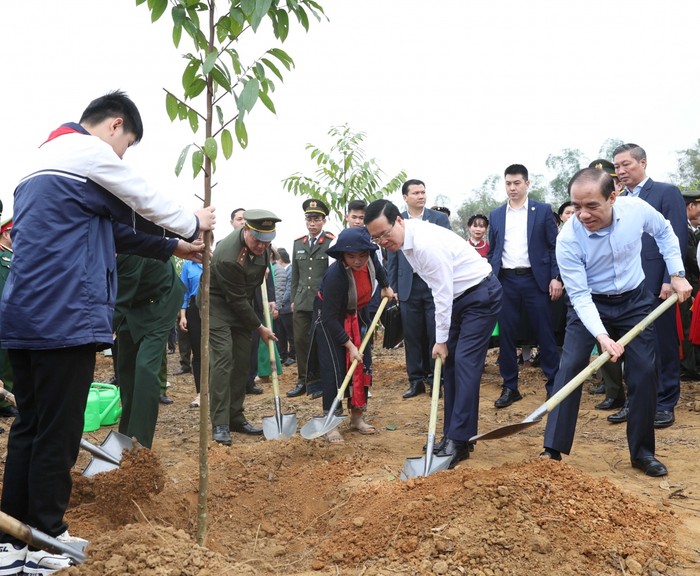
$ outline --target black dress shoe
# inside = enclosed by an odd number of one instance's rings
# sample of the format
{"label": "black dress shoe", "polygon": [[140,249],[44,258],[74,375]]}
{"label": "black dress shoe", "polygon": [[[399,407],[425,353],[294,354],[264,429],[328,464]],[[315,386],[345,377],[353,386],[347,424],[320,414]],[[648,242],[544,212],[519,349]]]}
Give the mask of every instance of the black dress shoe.
{"label": "black dress shoe", "polygon": [[602,381],[601,383],[594,387],[589,389],[589,394],[594,395],[601,394],[605,394],[606,390],[605,385]]}
{"label": "black dress shoe", "polygon": [[16,407],[9,405],[4,407],[0,408],[0,417],[7,418],[11,418],[16,417],[19,413]]}
{"label": "black dress shoe", "polygon": [[315,400],[322,397],[323,395],[323,391],[321,390],[320,390],[313,392],[311,395],[311,399],[314,400]]}
{"label": "black dress shoe", "polygon": [[246,394],[258,395],[263,393],[263,389],[255,384],[254,383],[246,386]]}
{"label": "black dress shoe", "polygon": [[513,390],[503,386],[503,390],[501,395],[495,402],[495,407],[500,408],[505,408],[522,399],[522,395],[520,394],[518,390]]}
{"label": "black dress shoe", "polygon": [[173,400],[165,395],[166,394],[160,394],[159,401],[161,404],[168,405],[173,403]]}
{"label": "black dress shoe", "polygon": [[560,461],[562,460],[560,452],[556,450],[549,448],[545,448],[539,455],[540,458],[545,459],[550,459],[556,461]]}
{"label": "black dress shoe", "polygon": [[630,461],[633,467],[639,469],[649,476],[654,477],[659,477],[669,474],[666,466],[654,457],[651,456]]}
{"label": "black dress shoe", "polygon": [[[447,436],[443,436],[440,441],[434,444],[433,449],[433,453],[437,455],[441,450],[443,450],[447,440]],[[475,442],[468,442],[468,448],[469,452],[473,452],[475,448]],[[423,452],[426,452],[427,446],[427,442],[422,449]]]}
{"label": "black dress shoe", "polygon": [[212,439],[218,443],[228,446],[232,445],[232,438],[231,438],[229,426],[222,425],[218,425],[214,427]]}
{"label": "black dress shoe", "polygon": [[595,409],[600,410],[606,410],[604,411],[616,409],[623,407],[625,403],[625,399],[618,399],[614,398],[606,397],[603,401],[596,405],[595,404]]}
{"label": "black dress shoe", "polygon": [[191,373],[191,368],[181,367],[181,368],[172,374],[177,375],[182,375],[184,374]]}
{"label": "black dress shoe", "polygon": [[283,366],[288,367],[296,363],[296,360],[293,358],[288,358],[283,362]]}
{"label": "black dress shoe", "polygon": [[248,435],[258,436],[263,434],[263,429],[254,427],[253,425],[246,421],[241,424],[236,424],[230,428],[235,432],[236,432]]}
{"label": "black dress shoe", "polygon": [[411,398],[417,396],[426,392],[425,383],[422,381],[418,381],[414,382],[411,382],[407,391],[401,396],[405,399]]}
{"label": "black dress shoe", "polygon": [[[444,447],[446,443],[448,437],[444,436],[437,442],[433,444],[433,452],[434,454],[438,454]],[[422,451],[426,453],[427,447],[427,443],[423,445]]]}
{"label": "black dress shoe", "polygon": [[612,423],[622,423],[627,421],[629,414],[629,408],[628,403],[626,400],[624,404],[620,411],[610,415],[607,418],[608,421]]}
{"label": "black dress shoe", "polygon": [[459,462],[469,458],[469,454],[470,452],[468,442],[453,440],[448,438],[445,443],[445,445],[441,451],[436,455],[444,456],[452,455],[452,459],[449,465],[449,469],[452,469]]}
{"label": "black dress shoe", "polygon": [[293,389],[289,390],[286,394],[287,397],[297,397],[306,394],[306,385],[300,381]]}
{"label": "black dress shoe", "polygon": [[657,410],[655,414],[654,421],[654,428],[665,428],[671,426],[675,421],[675,416],[673,410]]}

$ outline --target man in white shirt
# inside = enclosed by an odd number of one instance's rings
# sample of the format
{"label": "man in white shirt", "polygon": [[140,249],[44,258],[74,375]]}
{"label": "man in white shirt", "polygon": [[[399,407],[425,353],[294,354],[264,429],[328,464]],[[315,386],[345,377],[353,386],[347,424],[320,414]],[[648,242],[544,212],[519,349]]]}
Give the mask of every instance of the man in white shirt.
{"label": "man in white shirt", "polygon": [[466,240],[451,231],[418,219],[402,219],[396,206],[384,198],[371,203],[365,213],[365,224],[374,241],[392,253],[401,251],[415,272],[424,280],[431,290],[435,305],[436,340],[432,350],[432,358],[440,357],[444,365],[444,436],[437,446],[439,455],[452,455],[450,467],[469,457],[470,446],[468,439],[477,432],[480,382],[489,342],[501,305],[501,285],[491,272],[491,267]]}

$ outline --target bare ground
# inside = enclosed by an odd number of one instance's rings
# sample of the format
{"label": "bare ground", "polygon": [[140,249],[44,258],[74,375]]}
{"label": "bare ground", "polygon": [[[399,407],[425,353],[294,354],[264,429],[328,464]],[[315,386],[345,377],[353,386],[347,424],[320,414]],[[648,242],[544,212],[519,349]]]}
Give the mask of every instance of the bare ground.
{"label": "bare ground", "polygon": [[[479,443],[471,458],[453,470],[403,482],[398,476],[406,457],[419,456],[427,434],[429,396],[401,400],[406,384],[402,350],[376,352],[374,390],[367,419],[379,432],[368,437],[344,428],[345,444],[330,446],[324,439],[272,441],[235,434],[232,448],[209,444],[208,534],[205,548],[195,544],[198,479],[198,411],[188,408],[195,391],[191,375],[170,376],[173,405],[162,406],[153,450],[126,456],[121,469],[88,480],[79,474],[90,458],[82,452],[74,476],[74,493],[67,516],[72,533],[91,539],[87,563],[65,571],[76,576],[161,575],[176,576],[348,574],[357,576],[431,574],[484,576],[529,575],[615,575],[688,576],[700,573],[700,514],[698,460],[700,390],[698,383],[684,383],[675,426],[657,432],[657,455],[671,470],[667,478],[651,479],[630,467],[623,425],[610,425],[594,406],[602,397],[584,394],[573,454],[562,463],[538,460],[542,442],[542,423],[509,438]],[[482,382],[480,431],[520,421],[544,401],[544,378],[537,368],[524,367],[520,378],[524,400],[500,412],[492,406],[501,390],[493,350]],[[263,395],[246,398],[246,414],[255,425],[274,412],[269,384]],[[297,413],[300,426],[321,412],[320,402],[307,398],[282,399],[284,411]],[[98,380],[111,378],[111,361],[98,355]],[[297,376],[293,365],[281,378],[282,392],[290,389]],[[85,437],[99,443],[110,429],[103,428]],[[170,372],[177,369],[177,356],[170,355]],[[0,449],[5,450],[6,434],[0,437]]]}

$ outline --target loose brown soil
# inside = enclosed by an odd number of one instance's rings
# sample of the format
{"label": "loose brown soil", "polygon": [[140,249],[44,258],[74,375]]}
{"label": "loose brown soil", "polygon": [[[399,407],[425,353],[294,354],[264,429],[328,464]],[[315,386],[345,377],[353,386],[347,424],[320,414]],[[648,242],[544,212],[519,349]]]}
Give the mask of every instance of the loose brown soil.
{"label": "loose brown soil", "polygon": [[[406,384],[402,350],[376,353],[374,389],[367,420],[379,430],[375,436],[363,436],[344,427],[345,444],[330,446],[324,439],[272,441],[235,434],[232,448],[209,443],[208,533],[204,548],[195,543],[198,490],[198,411],[188,408],[195,391],[191,375],[170,376],[172,405],[162,406],[153,450],[126,455],[121,469],[88,479],[79,474],[90,458],[82,452],[74,476],[74,493],[67,516],[71,532],[91,540],[87,562],[64,572],[76,576],[205,576],[338,574],[376,576],[427,574],[481,576],[558,575],[613,575],[688,576],[700,573],[697,543],[700,532],[698,441],[700,390],[697,383],[684,383],[675,426],[657,433],[657,455],[671,469],[668,478],[650,479],[630,467],[624,427],[607,424],[606,413],[592,409],[601,397],[584,394],[573,454],[562,463],[537,459],[542,444],[542,423],[506,439],[479,443],[471,458],[453,470],[403,482],[398,476],[406,457],[420,456],[427,432],[429,396],[401,400]],[[538,369],[525,366],[521,374],[522,401],[500,412],[492,406],[501,389],[493,351],[482,381],[480,431],[520,421],[544,401],[544,378]],[[246,415],[255,424],[274,413],[270,385],[264,385],[265,394],[246,399]],[[284,398],[284,412],[296,412],[301,426],[321,411],[320,400]],[[98,355],[98,380],[111,378],[111,360]],[[281,378],[282,392],[291,388],[297,373],[293,365]],[[85,436],[97,444],[105,438],[109,427]],[[169,356],[170,372],[177,370],[177,355]],[[5,450],[6,434],[0,436],[0,449]]]}

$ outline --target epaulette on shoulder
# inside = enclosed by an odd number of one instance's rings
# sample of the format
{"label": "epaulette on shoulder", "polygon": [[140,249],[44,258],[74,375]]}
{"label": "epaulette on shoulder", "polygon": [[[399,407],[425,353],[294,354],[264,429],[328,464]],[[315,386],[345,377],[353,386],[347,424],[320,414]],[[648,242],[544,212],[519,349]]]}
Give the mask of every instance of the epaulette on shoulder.
{"label": "epaulette on shoulder", "polygon": [[242,266],[245,264],[248,254],[248,248],[244,245],[239,252],[236,259],[237,263]]}
{"label": "epaulette on shoulder", "polygon": [[333,239],[337,236],[331,232],[325,232],[325,236],[329,238]]}
{"label": "epaulette on shoulder", "polygon": [[295,242],[298,241],[306,242],[308,238],[308,235],[304,235],[300,237],[299,237],[294,240]]}

